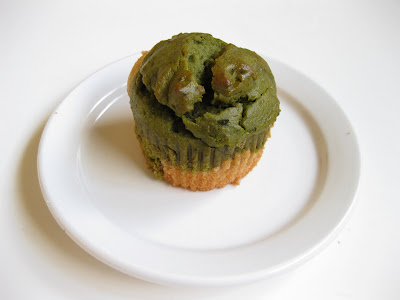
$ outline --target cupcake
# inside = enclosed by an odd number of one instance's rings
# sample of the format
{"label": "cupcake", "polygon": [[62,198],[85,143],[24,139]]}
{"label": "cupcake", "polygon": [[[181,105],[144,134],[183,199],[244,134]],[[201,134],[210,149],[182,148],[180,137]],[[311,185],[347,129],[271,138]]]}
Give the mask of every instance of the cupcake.
{"label": "cupcake", "polygon": [[128,79],[127,87],[135,123],[135,131],[148,165],[156,177],[165,181],[174,186],[188,189],[205,191],[223,187],[229,184],[236,184],[254,168],[262,155],[265,142],[270,135],[270,130],[280,112],[274,77],[266,61],[254,52],[225,42],[208,34],[200,33],[183,33],[158,43],[148,52],[143,52],[143,56],[134,65]]}

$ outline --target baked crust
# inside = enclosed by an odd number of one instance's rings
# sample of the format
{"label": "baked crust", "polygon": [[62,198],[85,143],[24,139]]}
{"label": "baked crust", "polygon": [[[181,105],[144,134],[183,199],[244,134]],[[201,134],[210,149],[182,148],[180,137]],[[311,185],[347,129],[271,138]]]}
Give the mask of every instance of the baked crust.
{"label": "baked crust", "polygon": [[242,178],[244,177],[256,166],[262,155],[263,149],[256,152],[252,152],[248,150],[245,152],[236,154],[232,159],[225,160],[221,165],[207,172],[200,172],[182,171],[177,167],[173,166],[166,161],[162,161],[163,171],[163,180],[176,187],[180,187],[194,191],[208,191],[217,188],[222,188],[229,184],[239,185]]}
{"label": "baked crust", "polygon": [[142,56],[137,60],[132,68],[128,78],[127,85],[127,91],[130,98],[131,96],[131,92],[134,79],[136,73],[139,69],[145,56],[148,52],[149,51],[142,51]]}

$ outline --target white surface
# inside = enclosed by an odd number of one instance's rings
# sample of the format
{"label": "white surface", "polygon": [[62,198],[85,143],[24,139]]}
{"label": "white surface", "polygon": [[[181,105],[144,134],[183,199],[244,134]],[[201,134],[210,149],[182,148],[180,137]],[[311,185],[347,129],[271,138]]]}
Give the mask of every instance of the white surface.
{"label": "white surface", "polygon": [[[400,126],[398,115],[400,107],[398,96],[400,5],[398,1],[240,1],[203,1],[204,9],[188,1],[173,5],[169,2],[95,1],[1,1],[0,6],[0,77],[3,107],[0,112],[2,144],[0,152],[2,158],[0,192],[0,235],[3,241],[0,251],[0,295],[6,299],[361,299],[399,299],[400,237],[398,230],[400,226],[399,158],[400,143],[397,137]],[[181,31],[203,31],[278,59],[306,74],[327,90],[345,111],[355,129],[360,145],[362,161],[362,172],[356,207],[350,221],[334,242],[320,254],[293,272],[272,279],[235,287],[212,289],[188,288],[170,288],[138,280],[116,271],[91,257],[65,235],[49,212],[41,194],[36,173],[36,158],[39,140],[45,123],[53,110],[74,86],[99,68],[120,58],[150,47],[157,42]]]}
{"label": "white surface", "polygon": [[46,203],[63,230],[83,248],[103,262],[130,275],[154,282],[184,286],[223,286],[250,282],[271,277],[305,261],[334,238],[353,204],[360,173],[360,157],[354,131],[340,108],[320,87],[299,73],[277,61],[267,59],[278,83],[282,112],[273,130],[274,139],[270,139],[266,151],[257,168],[243,180],[240,186],[230,186],[220,190],[198,193],[172,187],[154,178],[146,167],[134,134],[132,118],[126,88],[126,79],[133,64],[141,55],[137,54],[115,62],[92,75],[71,92],[50,118],[43,132],[38,155],[39,180]]}

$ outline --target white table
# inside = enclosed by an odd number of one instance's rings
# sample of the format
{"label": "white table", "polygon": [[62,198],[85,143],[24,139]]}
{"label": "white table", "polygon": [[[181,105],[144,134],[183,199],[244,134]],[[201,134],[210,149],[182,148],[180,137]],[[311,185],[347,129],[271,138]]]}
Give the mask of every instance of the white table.
{"label": "white table", "polygon": [[[1,132],[0,235],[2,239],[0,250],[0,299],[337,299],[400,299],[400,229],[399,154],[400,106],[399,85],[400,55],[400,1],[263,1],[203,1],[199,4],[188,1],[173,2],[149,1],[41,1],[4,1],[0,5],[0,77],[2,97],[0,114]],[[50,114],[74,86],[99,68],[118,59],[151,47],[161,39],[166,39],[177,33],[192,31],[208,32],[226,41],[255,50],[284,62],[306,74],[327,90],[345,111],[357,133],[362,156],[362,172],[356,206],[351,219],[334,242],[319,255],[294,271],[275,278],[246,285],[211,289],[166,287],[135,279],[112,269],[89,255],[64,234],[51,215],[43,199],[38,183],[36,160],[38,145],[43,128]]]}

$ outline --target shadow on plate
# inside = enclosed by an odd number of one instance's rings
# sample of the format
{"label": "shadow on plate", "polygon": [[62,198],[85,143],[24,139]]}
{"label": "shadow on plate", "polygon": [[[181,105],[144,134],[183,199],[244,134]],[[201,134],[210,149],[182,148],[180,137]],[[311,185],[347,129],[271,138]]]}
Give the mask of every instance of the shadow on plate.
{"label": "shadow on plate", "polygon": [[134,166],[140,169],[144,173],[142,174],[154,179],[156,179],[149,168],[148,168],[146,163],[138,141],[134,132],[134,120],[122,119],[116,121],[100,123],[94,126],[90,134],[91,139],[95,140],[97,146],[110,153],[113,158],[117,158],[121,163],[130,162],[134,164]]}

